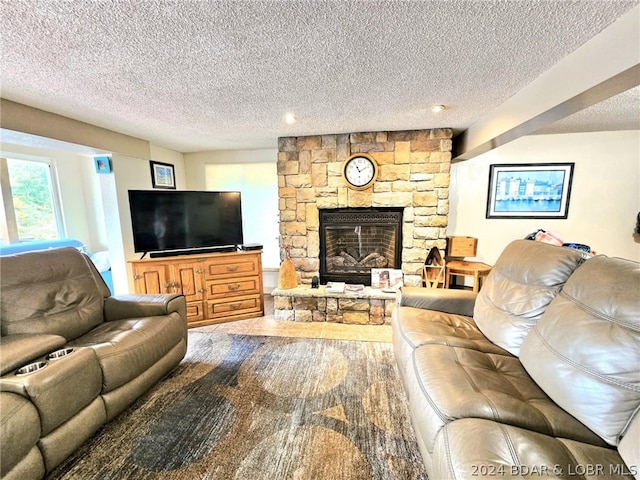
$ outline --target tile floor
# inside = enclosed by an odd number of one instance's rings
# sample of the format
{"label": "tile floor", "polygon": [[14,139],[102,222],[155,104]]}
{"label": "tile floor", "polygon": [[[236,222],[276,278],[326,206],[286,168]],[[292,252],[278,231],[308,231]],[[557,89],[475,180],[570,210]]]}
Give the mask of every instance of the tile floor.
{"label": "tile floor", "polygon": [[269,295],[265,295],[265,316],[261,317],[194,328],[195,331],[210,332],[220,332],[253,335],[338,339],[383,342],[391,343],[391,325],[355,325],[326,322],[294,322],[275,320],[273,314],[273,298]]}

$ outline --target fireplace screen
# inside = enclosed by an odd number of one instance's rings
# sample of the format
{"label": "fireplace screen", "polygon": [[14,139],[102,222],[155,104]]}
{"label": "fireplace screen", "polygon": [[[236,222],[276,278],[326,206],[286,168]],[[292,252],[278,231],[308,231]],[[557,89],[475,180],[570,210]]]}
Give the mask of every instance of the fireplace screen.
{"label": "fireplace screen", "polygon": [[329,281],[341,281],[349,283],[371,285],[371,268],[400,268],[401,227],[402,223],[402,209],[342,209],[338,210],[320,210],[320,280],[323,284]]}

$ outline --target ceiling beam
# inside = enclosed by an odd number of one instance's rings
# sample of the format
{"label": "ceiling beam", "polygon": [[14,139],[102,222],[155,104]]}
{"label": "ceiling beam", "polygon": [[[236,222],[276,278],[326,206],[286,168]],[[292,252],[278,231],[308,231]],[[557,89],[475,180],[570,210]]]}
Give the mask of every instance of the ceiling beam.
{"label": "ceiling beam", "polygon": [[640,6],[636,6],[607,28],[558,63],[482,119],[454,138],[453,162],[467,160],[521,137],[636,86],[640,85]]}

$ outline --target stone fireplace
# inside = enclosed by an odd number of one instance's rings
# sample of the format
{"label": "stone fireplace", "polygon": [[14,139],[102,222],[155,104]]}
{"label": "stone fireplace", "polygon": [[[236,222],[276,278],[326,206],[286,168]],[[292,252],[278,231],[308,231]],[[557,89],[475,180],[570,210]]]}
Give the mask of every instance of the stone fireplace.
{"label": "stone fireplace", "polygon": [[[445,248],[449,206],[449,178],[453,132],[449,129],[434,129],[390,132],[375,132],[278,138],[278,171],[280,234],[297,271],[300,283],[309,285],[314,276],[321,277],[320,240],[320,213],[332,210],[370,208],[374,209],[393,208],[401,211],[400,252],[393,261],[403,270],[405,285],[420,285],[422,268],[428,252],[433,245]],[[377,182],[365,190],[352,190],[347,187],[342,177],[342,167],[345,160],[353,153],[369,153],[379,165]],[[373,236],[373,232],[367,232],[367,236]]]}
{"label": "stone fireplace", "polygon": [[397,269],[401,268],[402,226],[402,208],[360,208],[356,209],[323,209],[319,211],[320,265],[320,283],[325,284],[330,281],[336,281],[357,284],[371,285],[371,268],[386,268]]}

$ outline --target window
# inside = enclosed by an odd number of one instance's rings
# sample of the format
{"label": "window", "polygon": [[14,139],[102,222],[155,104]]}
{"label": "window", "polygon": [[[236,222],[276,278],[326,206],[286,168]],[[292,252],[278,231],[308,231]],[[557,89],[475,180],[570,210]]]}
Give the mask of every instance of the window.
{"label": "window", "polygon": [[13,158],[0,158],[0,190],[2,194],[2,244],[30,241],[56,239],[65,236],[54,181],[53,168],[50,161]]}

